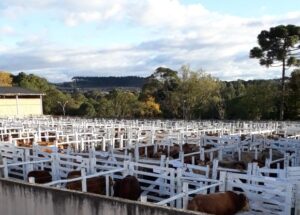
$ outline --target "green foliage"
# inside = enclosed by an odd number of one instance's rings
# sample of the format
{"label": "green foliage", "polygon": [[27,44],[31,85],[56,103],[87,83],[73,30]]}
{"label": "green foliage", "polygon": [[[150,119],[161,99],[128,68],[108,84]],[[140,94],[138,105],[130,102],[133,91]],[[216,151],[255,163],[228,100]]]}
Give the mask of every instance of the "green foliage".
{"label": "green foliage", "polygon": [[[275,119],[278,112],[278,87],[279,83],[271,80],[268,81],[259,80],[245,82],[237,81],[239,84],[231,83],[229,84],[238,85],[240,86],[234,90],[239,91],[241,88],[245,90],[242,94],[234,93],[238,96],[230,98],[228,96],[225,103],[226,114],[226,118],[231,119],[255,120],[266,119]],[[222,90],[222,94],[226,93],[226,88]]]}
{"label": "green foliage", "polygon": [[[280,105],[280,97],[278,99],[280,80],[258,80],[246,81],[240,80],[228,82],[222,82],[202,71],[193,71],[187,66],[183,66],[179,72],[166,68],[159,67],[150,77],[140,93],[135,93],[123,90],[114,90],[105,95],[103,92],[97,91],[84,92],[77,91],[71,94],[61,92],[54,86],[48,83],[47,80],[36,76],[23,73],[13,77],[14,84],[23,87],[42,92],[46,94],[43,99],[45,114],[63,115],[63,109],[61,104],[65,104],[66,115],[76,115],[86,117],[115,118],[154,118],[158,117],[169,118],[200,119],[231,119],[260,120],[277,119]],[[287,86],[286,119],[300,120],[300,69],[293,72]]]}
{"label": "green foliage", "polygon": [[299,66],[300,64],[299,54],[298,52],[300,48],[300,27],[293,25],[278,25],[280,26],[272,27],[269,31],[263,30],[258,36],[258,41],[259,47],[255,47],[250,50],[250,58],[256,58],[260,60],[260,64],[263,66],[269,67],[279,63],[280,64],[275,66],[282,66],[282,79],[281,94],[280,117],[281,121],[284,117],[285,93],[285,72],[288,66]]}
{"label": "green foliage", "polygon": [[83,104],[85,102],[87,102],[87,99],[84,94],[78,91],[74,92],[72,95],[71,93],[72,98],[74,101],[75,106],[80,107],[82,103]]}
{"label": "green foliage", "polygon": [[255,120],[266,119],[272,119],[275,115],[277,113],[276,102],[277,97],[278,93],[278,89],[277,86],[271,83],[259,83],[261,84],[256,84],[248,86],[248,87],[245,94],[242,98],[241,100],[244,108],[247,113],[247,119],[251,120],[251,119]]}
{"label": "green foliage", "polygon": [[297,50],[300,40],[300,26],[289,25],[285,26],[280,24],[279,26],[273,27],[268,31],[264,30],[258,35],[258,43],[261,47],[254,47],[250,52],[250,58],[256,58],[260,59],[260,64],[268,67],[272,65],[278,61],[281,62],[285,61],[288,63],[285,65],[289,66],[298,64],[300,61],[294,57],[293,52]]}
{"label": "green foliage", "polygon": [[91,103],[87,102],[85,102],[81,104],[79,108],[77,114],[78,112],[78,115],[86,117],[94,117],[96,116],[96,112],[94,107]]}
{"label": "green foliage", "polygon": [[297,69],[292,72],[289,84],[288,83],[289,88],[288,101],[287,110],[288,108],[287,114],[287,118],[294,120],[299,120],[300,118],[300,69]]}
{"label": "green foliage", "polygon": [[136,115],[138,106],[138,95],[135,94],[131,92],[129,92],[118,90],[112,90],[107,97],[111,102],[111,105],[112,111],[114,115],[113,117],[120,118],[128,118]]}
{"label": "green foliage", "polygon": [[181,77],[178,76],[178,72],[167,68],[159,67],[151,77],[144,87],[140,97],[143,99],[152,96],[159,105],[163,115],[163,117],[170,118],[183,118],[185,119],[200,118],[202,113],[203,114],[210,111],[210,107],[215,106],[219,103],[220,99],[219,88],[220,90],[220,83],[214,78],[206,74],[202,71],[197,72],[193,71],[187,66],[183,66],[180,71]]}
{"label": "green foliage", "polygon": [[97,117],[106,118],[113,118],[114,116],[113,104],[112,101],[104,97],[101,97],[98,101],[98,105],[97,103],[95,110],[96,108],[96,115]]}
{"label": "green foliage", "polygon": [[[197,72],[193,71],[187,66],[183,66],[181,70],[182,72],[182,78],[179,90],[180,95],[180,99],[182,103],[183,111],[183,118],[187,119],[198,118],[203,118],[203,117],[211,114],[211,110],[216,107],[216,105],[221,101],[220,94],[220,90],[221,86],[219,81],[207,74],[202,71]],[[210,112],[209,114],[206,112]]]}
{"label": "green foliage", "polygon": [[159,67],[150,77],[144,86],[140,98],[143,101],[150,97],[154,97],[156,102],[160,105],[160,108],[163,114],[163,117],[168,118],[177,118],[181,116],[179,111],[180,107],[179,96],[177,92],[179,90],[180,80],[178,76],[178,72],[170,69],[169,68]]}
{"label": "green foliage", "polygon": [[12,86],[12,75],[10,73],[6,72],[0,71],[0,88],[1,86],[8,87]]}
{"label": "green foliage", "polygon": [[28,75],[24,73],[19,73],[18,75],[13,78],[14,82],[14,84],[19,86],[25,88],[41,92],[46,94],[43,98],[43,103],[44,113],[47,114],[62,114],[62,110],[58,103],[57,102],[59,101],[64,102],[68,100],[71,101],[71,100],[70,96],[63,93],[47,82],[47,80],[31,74]]}

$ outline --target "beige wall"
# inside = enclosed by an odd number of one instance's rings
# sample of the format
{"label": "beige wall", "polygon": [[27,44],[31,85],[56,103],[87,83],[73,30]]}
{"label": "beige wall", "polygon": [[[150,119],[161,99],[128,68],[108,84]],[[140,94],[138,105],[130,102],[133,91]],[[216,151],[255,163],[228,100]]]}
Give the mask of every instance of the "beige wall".
{"label": "beige wall", "polygon": [[40,115],[42,114],[42,103],[40,98],[17,98],[19,99],[13,98],[0,98],[0,116],[17,116]]}

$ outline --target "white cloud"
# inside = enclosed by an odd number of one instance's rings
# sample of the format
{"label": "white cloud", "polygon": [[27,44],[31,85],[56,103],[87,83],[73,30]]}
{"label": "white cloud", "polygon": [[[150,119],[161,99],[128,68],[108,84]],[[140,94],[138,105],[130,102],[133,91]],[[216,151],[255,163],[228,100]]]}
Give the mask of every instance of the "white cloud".
{"label": "white cloud", "polygon": [[[52,80],[67,80],[76,75],[149,75],[156,67],[164,65],[178,70],[182,64],[189,64],[196,69],[201,68],[222,79],[253,78],[272,78],[281,72],[276,70],[268,70],[260,66],[257,60],[248,59],[249,51],[256,43],[256,38],[260,31],[281,24],[293,24],[300,25],[300,12],[290,12],[279,17],[267,15],[255,18],[243,18],[209,11],[200,4],[186,5],[181,4],[179,0],[116,0],[108,1],[90,0],[86,1],[68,0],[28,0],[25,5],[24,0],[3,0],[4,13],[11,17],[15,13],[25,14],[29,11],[36,10],[51,10],[65,25],[79,27],[83,24],[91,23],[112,25],[117,22],[130,28],[138,27],[152,34],[142,42],[128,46],[116,46],[105,49],[98,47],[74,48],[67,48],[50,42],[46,32],[41,34],[36,33],[19,41],[15,49],[4,46],[0,47],[0,67],[16,72],[21,70],[41,74]],[[0,27],[0,32],[13,32],[13,29]],[[22,47],[22,51],[17,49]],[[155,35],[155,39],[151,36]]]}
{"label": "white cloud", "polygon": [[[65,18],[65,21],[66,25],[73,27],[81,23],[93,22],[98,21],[96,22],[101,22],[109,20],[116,20],[122,17],[122,12],[123,8],[121,3],[112,2],[108,1],[105,3],[100,3],[100,1],[94,1],[96,2],[91,1],[90,4],[84,5],[87,7],[80,7],[81,5],[79,4],[77,9],[76,7],[69,11],[64,14]],[[81,10],[78,9],[80,8]]]}
{"label": "white cloud", "polygon": [[7,26],[3,26],[1,27],[0,25],[0,37],[4,35],[13,35],[15,32],[14,28],[10,26],[6,25]]}

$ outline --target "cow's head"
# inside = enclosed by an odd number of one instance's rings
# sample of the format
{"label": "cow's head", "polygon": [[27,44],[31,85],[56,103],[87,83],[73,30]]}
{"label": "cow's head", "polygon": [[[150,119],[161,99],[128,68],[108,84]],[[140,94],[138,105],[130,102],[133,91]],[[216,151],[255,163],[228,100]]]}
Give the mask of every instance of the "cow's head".
{"label": "cow's head", "polygon": [[239,199],[239,204],[241,208],[241,211],[249,211],[250,209],[249,200],[245,195],[241,193],[241,194],[238,195]]}

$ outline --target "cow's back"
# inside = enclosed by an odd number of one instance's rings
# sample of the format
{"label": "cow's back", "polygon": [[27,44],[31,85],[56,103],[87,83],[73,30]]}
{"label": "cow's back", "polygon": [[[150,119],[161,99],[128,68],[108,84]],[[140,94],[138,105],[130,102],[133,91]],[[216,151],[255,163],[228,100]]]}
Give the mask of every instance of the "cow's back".
{"label": "cow's back", "polygon": [[[104,195],[106,194],[106,182],[105,177],[101,176],[97,176],[99,177],[88,178],[86,181],[87,187],[87,192]],[[66,187],[67,189],[74,190],[82,191],[82,180],[77,180],[79,181],[67,182]],[[68,179],[80,177],[81,175],[80,171],[72,171],[71,173],[70,171],[67,177]],[[111,183],[111,178],[109,184],[110,185]]]}
{"label": "cow's back", "polygon": [[37,171],[32,171],[28,173],[27,178],[32,177],[36,178],[35,179],[35,183],[41,184],[46,183],[48,183],[52,181],[52,177],[50,173],[48,171],[42,170],[35,170]]}
{"label": "cow's back", "polygon": [[138,181],[136,177],[132,176],[126,176],[126,177],[120,180],[115,182],[114,189],[114,196],[117,197],[133,200],[137,200],[139,198],[141,191],[141,189]]}
{"label": "cow's back", "polygon": [[234,214],[243,208],[243,202],[240,201],[238,194],[229,191],[224,193],[219,193],[204,195],[198,195],[193,198],[188,204],[187,209],[190,210],[212,214],[219,215],[232,215]]}

